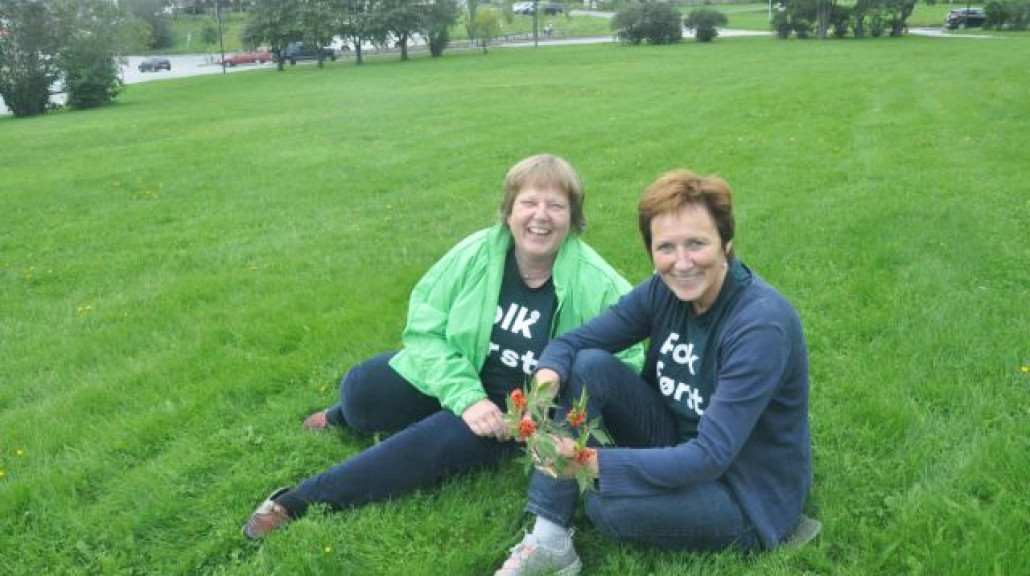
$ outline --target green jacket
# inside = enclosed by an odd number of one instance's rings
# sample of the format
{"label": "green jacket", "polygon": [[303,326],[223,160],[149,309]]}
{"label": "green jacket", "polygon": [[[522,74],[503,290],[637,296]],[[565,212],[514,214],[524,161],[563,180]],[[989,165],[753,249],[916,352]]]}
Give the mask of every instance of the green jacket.
{"label": "green jacket", "polygon": [[[390,366],[421,392],[439,399],[443,406],[459,416],[472,404],[488,397],[478,376],[486,358],[502,281],[505,258],[512,241],[510,231],[500,224],[470,235],[453,248],[427,272],[415,287],[410,298],[407,324],[402,335],[403,347],[390,361]],[[571,330],[605,310],[631,289],[631,285],[593,250],[571,233],[557,255],[552,274],[558,303],[556,317],[551,329],[551,337]],[[642,369],[644,348],[637,345],[619,354],[620,358],[637,373]]]}

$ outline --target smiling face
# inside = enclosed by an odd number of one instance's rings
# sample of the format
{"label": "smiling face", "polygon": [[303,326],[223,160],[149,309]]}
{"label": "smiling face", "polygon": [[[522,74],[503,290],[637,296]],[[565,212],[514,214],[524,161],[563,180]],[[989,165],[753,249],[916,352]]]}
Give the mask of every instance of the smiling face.
{"label": "smiling face", "polygon": [[532,184],[524,187],[516,196],[506,223],[512,234],[516,250],[520,257],[528,261],[551,263],[569,233],[571,224],[571,212],[569,198],[565,192],[552,188],[539,188]]}
{"label": "smiling face", "polygon": [[722,287],[727,271],[727,254],[731,247],[732,241],[724,247],[714,220],[703,205],[687,204],[676,211],[657,214],[651,221],[651,255],[655,269],[663,281],[679,300],[692,303],[696,312],[700,314],[708,310],[714,303]]}

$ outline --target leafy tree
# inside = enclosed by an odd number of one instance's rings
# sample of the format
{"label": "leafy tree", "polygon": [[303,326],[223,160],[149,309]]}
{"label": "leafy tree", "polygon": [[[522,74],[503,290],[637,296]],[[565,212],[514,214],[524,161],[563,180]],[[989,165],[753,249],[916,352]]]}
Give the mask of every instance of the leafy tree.
{"label": "leafy tree", "polygon": [[456,20],[460,12],[458,7],[457,0],[436,0],[428,7],[424,24],[423,34],[428,41],[431,57],[437,57],[441,56],[449,41],[449,28]]}
{"label": "leafy tree", "polygon": [[266,43],[276,55],[277,69],[283,72],[286,49],[290,42],[298,40],[302,37],[301,27],[297,19],[299,8],[298,0],[261,0],[256,2],[248,13],[247,23],[243,35],[243,42],[255,46]]}
{"label": "leafy tree", "polygon": [[887,21],[889,25],[891,37],[901,37],[907,27],[907,19],[912,13],[916,4],[916,0],[882,0],[885,13],[888,15]]}
{"label": "leafy tree", "polygon": [[339,21],[340,7],[336,0],[297,0],[299,5],[297,20],[301,33],[304,42],[318,50],[317,66],[324,67],[325,53],[321,48],[331,43],[336,32],[339,28]]}
{"label": "leafy tree", "polygon": [[0,94],[15,116],[22,117],[41,114],[55,107],[50,101],[52,87],[63,80],[69,105],[76,108],[89,108],[110,103],[118,93],[120,83],[115,55],[127,36],[124,15],[116,6],[104,0],[52,0],[45,2],[34,0],[1,0],[0,5],[0,22],[4,22],[4,34],[0,36]]}
{"label": "leafy tree", "polygon": [[475,37],[481,46],[484,54],[487,53],[487,47],[490,41],[500,35],[501,29],[501,14],[494,8],[487,6],[482,6],[475,10],[475,19],[472,28]]}
{"label": "leafy tree", "polygon": [[51,87],[61,78],[57,57],[64,44],[65,35],[57,3],[28,0],[3,0],[0,4],[0,20],[5,26],[5,33],[0,39],[0,95],[15,116],[23,117],[41,114],[52,108],[50,101]]}
{"label": "leafy tree", "polygon": [[727,25],[728,21],[727,16],[723,13],[715,10],[702,8],[692,11],[684,20],[684,27],[695,31],[695,37],[698,42],[711,42],[718,34],[718,27]]}
{"label": "leafy tree", "polygon": [[412,36],[424,28],[424,22],[427,17],[428,5],[414,0],[382,0],[382,16],[385,28],[390,35],[396,39],[396,44],[401,48],[401,60],[408,60],[408,43]]}
{"label": "leafy tree", "polygon": [[836,0],[815,0],[815,6],[817,37],[821,39],[825,38],[831,24],[831,16],[836,5]]}
{"label": "leafy tree", "polygon": [[[800,38],[808,37],[814,22],[818,37],[823,38],[832,26],[834,37],[842,37],[846,34],[849,23],[856,37],[864,37],[867,33],[876,38],[888,32],[890,36],[901,36],[907,28],[907,20],[914,10],[917,0],[857,0],[849,7],[837,5],[835,0],[786,0],[784,8],[774,16],[773,27],[781,38],[787,38],[792,30]],[[935,4],[937,0],[925,0],[927,4]]]}
{"label": "leafy tree", "polygon": [[217,28],[214,26],[209,24],[202,27],[201,36],[202,41],[207,47],[218,43],[219,37]]}
{"label": "leafy tree", "polygon": [[866,34],[866,29],[865,25],[866,15],[873,11],[878,0],[856,0],[855,4],[851,7],[851,20],[853,33],[856,38],[863,38]]}
{"label": "leafy tree", "polygon": [[115,56],[123,42],[126,19],[116,6],[104,0],[79,0],[69,5],[69,17],[73,19],[71,24],[65,27],[67,44],[57,60],[63,73],[68,105],[78,109],[88,109],[110,104],[119,93],[122,83],[119,76],[121,59]]}
{"label": "leafy tree", "polygon": [[475,27],[476,17],[479,0],[464,0],[467,8],[467,13],[465,23],[467,35],[471,39],[476,38],[475,31]]}
{"label": "leafy tree", "polygon": [[835,5],[830,16],[830,22],[832,29],[832,33],[835,38],[844,38],[847,34],[848,28],[851,22],[852,12],[852,8],[847,6]]}
{"label": "leafy tree", "polygon": [[363,46],[366,42],[377,45],[385,43],[388,34],[381,15],[381,8],[383,0],[341,0],[342,11],[339,31],[342,36],[349,39],[355,50],[355,63],[359,65],[363,64]]}
{"label": "leafy tree", "polygon": [[119,5],[126,9],[131,14],[146,24],[150,29],[150,36],[147,48],[154,49],[170,48],[173,44],[173,37],[168,16],[164,11],[165,5],[165,0],[120,0]]}
{"label": "leafy tree", "polygon": [[646,3],[631,5],[616,13],[611,23],[611,29],[617,33],[621,41],[637,45],[646,40],[649,44],[655,45],[679,43],[682,39],[681,14],[667,3]]}
{"label": "leafy tree", "polygon": [[1007,28],[1013,30],[1026,30],[1030,21],[1030,0],[993,0],[984,7],[986,18],[984,24],[985,29],[1000,29]]}

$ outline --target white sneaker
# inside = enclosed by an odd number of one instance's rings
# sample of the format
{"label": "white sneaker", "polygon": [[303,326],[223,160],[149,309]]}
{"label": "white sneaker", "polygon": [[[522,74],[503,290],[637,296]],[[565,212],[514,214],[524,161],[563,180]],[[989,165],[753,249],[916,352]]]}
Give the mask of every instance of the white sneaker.
{"label": "white sneaker", "polygon": [[532,576],[543,575],[574,576],[580,573],[581,567],[581,562],[572,544],[571,538],[566,541],[566,545],[561,549],[554,549],[542,546],[532,534],[527,534],[521,542],[511,549],[511,555],[499,570],[495,572],[495,576]]}

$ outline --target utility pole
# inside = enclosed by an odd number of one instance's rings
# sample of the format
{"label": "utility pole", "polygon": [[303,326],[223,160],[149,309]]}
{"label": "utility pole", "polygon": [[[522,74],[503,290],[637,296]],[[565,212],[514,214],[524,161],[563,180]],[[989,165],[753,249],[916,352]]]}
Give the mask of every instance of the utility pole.
{"label": "utility pole", "polygon": [[539,25],[539,0],[534,0],[533,5],[534,10],[533,11],[534,18],[533,23],[533,29],[534,47],[538,47]]}
{"label": "utility pole", "polygon": [[218,28],[219,40],[221,57],[220,62],[222,69],[224,75],[226,72],[225,55],[222,22],[220,16],[220,4],[218,0],[215,0],[215,15]]}

